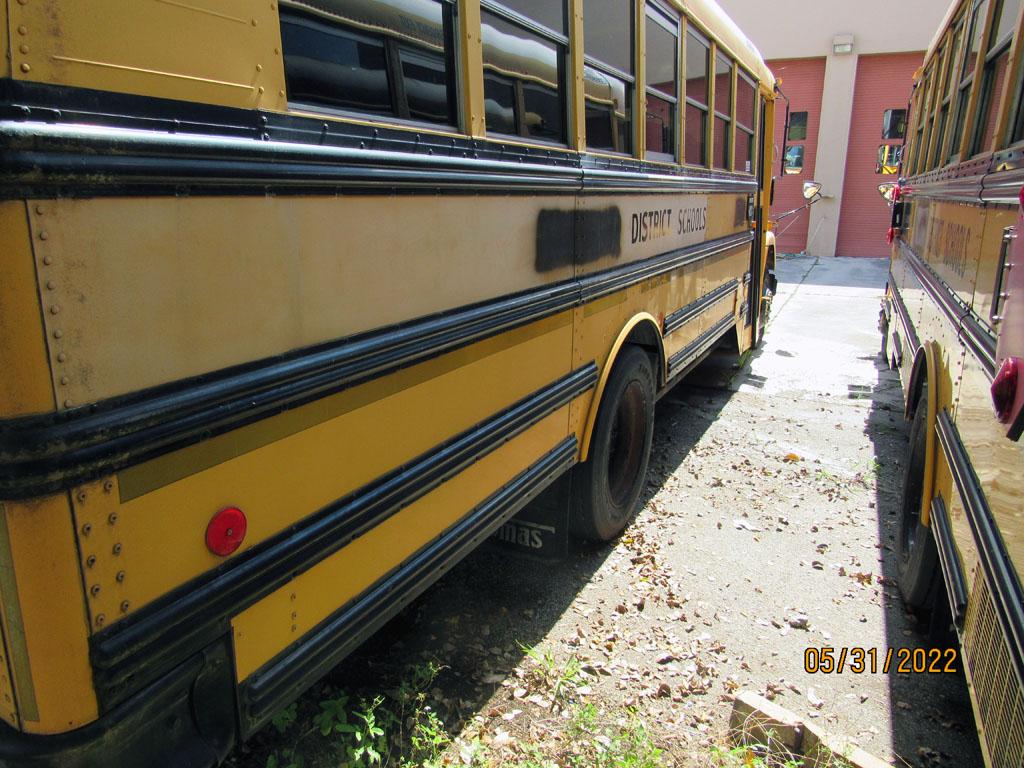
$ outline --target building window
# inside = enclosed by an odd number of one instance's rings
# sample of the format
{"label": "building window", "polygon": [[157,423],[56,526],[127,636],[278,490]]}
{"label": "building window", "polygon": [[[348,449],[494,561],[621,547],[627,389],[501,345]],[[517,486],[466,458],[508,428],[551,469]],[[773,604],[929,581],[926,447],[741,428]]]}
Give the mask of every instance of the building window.
{"label": "building window", "polygon": [[791,112],[789,116],[789,127],[787,135],[787,141],[803,141],[807,139],[808,112],[803,111],[801,112]]}
{"label": "building window", "polygon": [[686,98],[685,115],[685,137],[684,162],[695,165],[707,166],[708,98],[708,77],[710,46],[707,41],[692,30],[688,30],[686,37],[685,62],[685,94]]}
{"label": "building window", "polygon": [[903,145],[891,144],[885,144],[878,147],[876,170],[876,174],[882,174],[889,175],[897,173],[902,155]]}
{"label": "building window", "polygon": [[715,67],[714,148],[712,162],[714,168],[726,170],[731,170],[732,166],[731,150],[732,102],[732,63],[730,59],[719,53],[716,57]]}
{"label": "building window", "polygon": [[886,109],[883,115],[882,140],[902,140],[905,136],[907,123],[906,118],[907,114],[906,109]]}
{"label": "building window", "polygon": [[359,6],[340,0],[325,0],[316,9],[284,1],[280,11],[282,45],[288,101],[315,108],[334,109],[448,125],[457,125],[456,90],[454,81],[453,4],[436,0],[389,0]]}
{"label": "building window", "polygon": [[[484,2],[481,10],[484,79],[485,123],[489,133],[505,134],[562,144],[566,143],[566,107],[565,90],[567,39],[565,35],[565,9],[562,3],[545,4],[534,13],[533,4],[515,0],[507,6]],[[524,15],[527,11],[536,17]]]}
{"label": "building window", "polygon": [[616,0],[584,0],[584,88],[586,131],[586,142],[589,149],[604,150],[632,154],[632,105],[635,82],[632,3],[623,3]]}
{"label": "building window", "polygon": [[676,153],[676,121],[678,94],[678,70],[679,24],[678,19],[670,18],[648,5],[647,10],[645,35],[646,57],[646,118],[645,122],[646,148],[648,156],[658,159],[674,160]]}
{"label": "building window", "polygon": [[792,145],[786,147],[784,159],[784,174],[791,175],[799,174],[803,171],[805,151],[804,145]]}
{"label": "building window", "polygon": [[735,154],[736,170],[747,173],[752,173],[755,165],[755,160],[757,113],[757,89],[755,83],[744,73],[740,71],[737,81],[736,110],[736,150]]}

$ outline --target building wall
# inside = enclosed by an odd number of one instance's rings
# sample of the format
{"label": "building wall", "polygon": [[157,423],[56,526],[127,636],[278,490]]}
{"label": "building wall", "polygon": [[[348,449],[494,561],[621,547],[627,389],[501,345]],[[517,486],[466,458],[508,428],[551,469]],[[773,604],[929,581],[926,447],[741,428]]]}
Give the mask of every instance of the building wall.
{"label": "building wall", "polygon": [[[860,128],[853,111],[860,56],[914,53],[921,59],[949,6],[948,0],[817,0],[813,3],[802,0],[717,0],[759,48],[771,66],[802,59],[817,59],[825,61],[814,169],[815,180],[821,183],[824,199],[814,205],[806,215],[808,231],[804,249],[812,255],[829,256],[838,253],[841,220],[845,214],[846,170],[850,166],[846,152],[853,128]],[[902,72],[879,72],[878,88],[886,90],[898,102],[905,101],[909,91]],[[836,55],[832,44],[838,36],[853,36],[853,51]],[[793,78],[781,73],[786,93],[796,86]],[[772,212],[785,210],[778,195]],[[776,144],[781,152],[781,134]]]}
{"label": "building wall", "polygon": [[879,257],[887,255],[889,249],[885,237],[890,221],[890,208],[877,192],[878,183],[895,180],[896,176],[876,174],[878,147],[891,142],[882,141],[883,116],[886,109],[906,109],[910,96],[913,72],[923,63],[923,52],[885,55],[863,56],[858,60],[849,143],[847,149],[846,166],[836,252],[837,256],[864,256]]}
{"label": "building wall", "polygon": [[833,36],[852,33],[855,39],[854,56],[896,52],[925,51],[938,28],[950,4],[947,0],[819,0],[801,0],[717,0],[718,4],[727,12],[759,49],[766,59],[806,58],[831,54]]}
{"label": "building wall", "polygon": [[[820,58],[768,61],[769,65],[777,77],[782,79],[781,89],[788,99],[791,112],[808,112],[806,140],[790,142],[804,145],[804,168],[799,174],[782,174],[781,169],[786,113],[785,102],[781,102],[775,113],[775,160],[772,173],[776,176],[775,196],[772,211],[774,215],[797,208],[806,202],[802,195],[803,183],[815,178],[817,152],[826,59]],[[809,222],[809,211],[805,210],[779,222],[776,232],[778,252],[797,253],[807,250]]]}

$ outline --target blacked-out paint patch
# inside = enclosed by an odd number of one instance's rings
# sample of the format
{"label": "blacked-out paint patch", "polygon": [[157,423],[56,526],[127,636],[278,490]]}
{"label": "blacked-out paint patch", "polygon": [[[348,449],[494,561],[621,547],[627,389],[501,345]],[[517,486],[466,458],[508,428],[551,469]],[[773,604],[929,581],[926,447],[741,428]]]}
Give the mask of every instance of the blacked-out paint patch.
{"label": "blacked-out paint patch", "polygon": [[572,265],[574,261],[581,264],[591,263],[606,256],[618,257],[621,253],[622,218],[618,207],[610,207],[605,209],[576,211],[545,209],[539,213],[537,222],[535,267],[538,272],[545,272]]}

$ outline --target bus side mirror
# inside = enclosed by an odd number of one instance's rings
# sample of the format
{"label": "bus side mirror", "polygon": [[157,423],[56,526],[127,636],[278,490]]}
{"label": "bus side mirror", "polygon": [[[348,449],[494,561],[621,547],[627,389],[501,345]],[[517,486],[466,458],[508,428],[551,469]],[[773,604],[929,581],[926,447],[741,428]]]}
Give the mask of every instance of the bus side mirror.
{"label": "bus side mirror", "polygon": [[889,203],[894,202],[896,184],[892,182],[887,182],[878,185],[877,189],[880,195]]}
{"label": "bus side mirror", "polygon": [[812,181],[808,181],[803,184],[802,192],[804,199],[809,201],[820,195],[822,184]]}

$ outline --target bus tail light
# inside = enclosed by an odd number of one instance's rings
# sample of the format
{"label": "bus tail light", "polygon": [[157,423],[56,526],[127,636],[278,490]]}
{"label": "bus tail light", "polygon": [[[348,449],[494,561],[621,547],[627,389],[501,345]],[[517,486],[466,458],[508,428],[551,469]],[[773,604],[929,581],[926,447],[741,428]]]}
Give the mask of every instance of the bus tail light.
{"label": "bus tail light", "polygon": [[887,244],[891,246],[895,240],[896,234],[896,227],[890,227],[887,232],[886,236],[886,240]]}
{"label": "bus tail light", "polygon": [[209,550],[214,554],[221,556],[226,556],[231,554],[239,548],[243,541],[247,530],[247,520],[245,515],[240,509],[233,507],[228,507],[215,514],[209,523],[206,532],[206,543]]}
{"label": "bus tail light", "polygon": [[1014,415],[1014,406],[1018,398],[1018,390],[1020,382],[1019,371],[1020,367],[1019,360],[1011,357],[1006,359],[997,374],[991,387],[992,398],[997,417],[1001,423],[1009,423]]}

